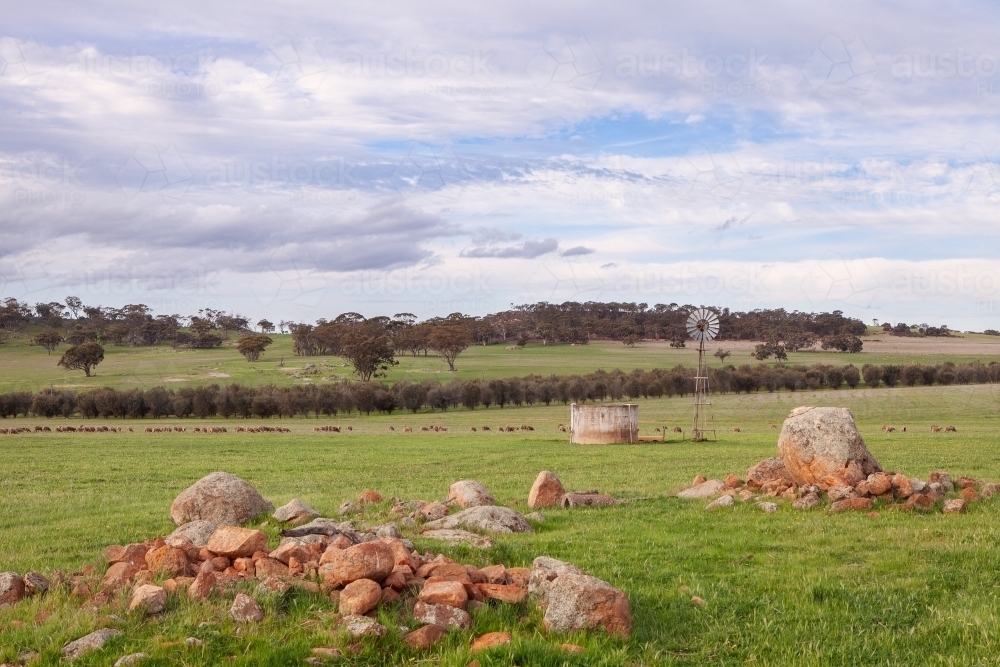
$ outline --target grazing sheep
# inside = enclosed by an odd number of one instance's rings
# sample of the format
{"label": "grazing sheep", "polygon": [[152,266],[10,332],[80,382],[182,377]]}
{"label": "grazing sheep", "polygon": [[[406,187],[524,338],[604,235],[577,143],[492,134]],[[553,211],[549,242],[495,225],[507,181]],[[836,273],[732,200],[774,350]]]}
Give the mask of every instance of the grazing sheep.
{"label": "grazing sheep", "polygon": [[566,428],[564,424],[559,424],[558,427],[558,431],[561,432],[566,432],[567,429]]}
{"label": "grazing sheep", "polygon": [[483,426],[481,430],[485,431],[489,431],[491,430],[489,426]]}
{"label": "grazing sheep", "polygon": [[896,431],[896,428],[891,426],[890,426],[885,429],[885,430],[887,433],[891,433]]}
{"label": "grazing sheep", "polygon": [[929,429],[933,432],[941,432],[943,429],[943,427],[936,425],[931,425]]}
{"label": "grazing sheep", "polygon": [[406,433],[410,433],[412,432],[412,428],[408,426],[405,426],[402,430]]}
{"label": "grazing sheep", "polygon": [[773,423],[771,423],[770,426],[771,429],[777,429],[778,427],[778,425]]}
{"label": "grazing sheep", "polygon": [[683,431],[681,427],[677,426],[675,426],[673,430],[673,432],[678,433],[682,433]]}
{"label": "grazing sheep", "polygon": [[733,427],[732,431],[735,433],[741,433],[741,431],[740,427]]}
{"label": "grazing sheep", "polygon": [[945,427],[945,432],[957,432],[957,431],[956,427],[950,425]]}
{"label": "grazing sheep", "polygon": [[424,426],[422,426],[420,430],[423,432],[429,431],[430,430],[428,427]]}
{"label": "grazing sheep", "polygon": [[388,429],[390,432],[394,432],[395,430],[393,426],[389,426]]}
{"label": "grazing sheep", "polygon": [[472,432],[476,432],[477,431],[476,427],[472,426],[471,429]]}

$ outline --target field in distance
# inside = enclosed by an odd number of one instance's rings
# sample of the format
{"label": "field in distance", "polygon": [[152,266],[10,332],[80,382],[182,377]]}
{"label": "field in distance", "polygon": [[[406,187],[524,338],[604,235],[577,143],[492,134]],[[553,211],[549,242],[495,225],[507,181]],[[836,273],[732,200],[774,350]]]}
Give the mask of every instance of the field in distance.
{"label": "field in distance", "polygon": [[[56,365],[65,345],[48,355],[42,347],[28,345],[29,333],[0,345],[0,391],[36,391],[50,386],[79,389],[104,386],[120,388],[161,386],[172,387],[236,383],[251,385],[273,384],[283,386],[354,379],[353,369],[337,356],[302,357],[293,355],[291,335],[272,335],[274,342],[257,363],[247,363],[231,343],[211,350],[176,350],[168,346],[139,347],[105,346],[105,359],[96,369],[96,376],[87,379],[81,371],[68,371]],[[583,374],[597,370],[670,368],[677,365],[694,366],[697,362],[697,348],[689,340],[686,348],[671,348],[667,342],[645,341],[631,348],[612,341],[595,341],[588,344],[543,346],[534,342],[521,349],[508,349],[506,345],[471,346],[456,359],[457,372],[449,374],[446,363],[432,352],[425,356],[398,355],[399,365],[389,370],[388,381],[433,379],[446,383],[455,376],[464,380],[479,378],[491,379],[532,374]],[[787,363],[848,365],[921,363],[934,364],[949,360],[957,363],[979,360],[985,363],[1000,360],[1000,337],[972,334],[951,338],[907,338],[890,336],[874,329],[864,336],[864,349],[856,355],[824,351],[791,352]],[[756,342],[740,341],[714,341],[708,348],[712,352],[720,348],[733,352],[725,363],[737,365],[759,363],[750,356]],[[318,373],[304,373],[306,364],[314,364]],[[712,366],[723,365],[717,358],[708,357]]]}

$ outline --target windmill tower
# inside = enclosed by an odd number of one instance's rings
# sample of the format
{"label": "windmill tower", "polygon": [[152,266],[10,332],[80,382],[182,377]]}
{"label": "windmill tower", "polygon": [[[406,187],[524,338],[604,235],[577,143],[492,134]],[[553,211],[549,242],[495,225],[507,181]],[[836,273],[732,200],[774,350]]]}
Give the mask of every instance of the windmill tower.
{"label": "windmill tower", "polygon": [[707,410],[711,403],[709,396],[708,371],[705,361],[705,343],[715,338],[719,331],[719,320],[717,314],[708,309],[700,308],[691,312],[686,324],[688,334],[692,339],[698,341],[698,369],[695,377],[694,410],[692,437],[693,441],[704,441],[708,432],[707,427]]}

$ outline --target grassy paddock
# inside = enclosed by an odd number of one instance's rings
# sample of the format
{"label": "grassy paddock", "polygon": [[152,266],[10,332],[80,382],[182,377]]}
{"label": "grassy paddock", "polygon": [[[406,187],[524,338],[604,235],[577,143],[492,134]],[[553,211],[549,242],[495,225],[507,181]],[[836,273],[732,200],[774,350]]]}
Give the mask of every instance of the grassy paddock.
{"label": "grassy paddock", "polygon": [[[81,371],[71,371],[55,366],[66,345],[49,355],[43,348],[27,344],[31,335],[25,334],[0,346],[0,392],[19,390],[37,391],[53,385],[79,389],[104,386],[120,388],[163,386],[176,388],[216,383],[268,384],[287,385],[353,377],[352,369],[337,357],[294,357],[290,335],[272,335],[275,342],[258,362],[248,364],[230,343],[214,350],[175,350],[168,346],[130,348],[106,345],[104,361],[96,369],[96,376],[87,379]],[[446,362],[432,353],[427,356],[399,356],[399,365],[389,371],[388,381],[435,379],[445,383],[452,379],[499,378],[532,374],[583,374],[597,370],[669,368],[679,364],[693,367],[697,362],[697,347],[676,349],[663,342],[647,341],[631,349],[610,341],[596,341],[583,346],[530,344],[521,350],[507,350],[505,345],[472,346],[458,357],[456,374],[448,373]],[[1000,337],[966,334],[961,338],[930,339],[902,338],[871,334],[861,354],[845,354],[826,351],[789,352],[789,363],[796,364],[889,364],[934,364],[949,360],[959,363],[979,360],[985,363],[1000,360]],[[719,341],[711,346],[733,351],[726,363],[737,365],[759,363],[750,357],[754,342]],[[291,375],[311,362],[322,372],[305,380]],[[709,356],[710,366],[722,366],[717,358]]]}
{"label": "grassy paddock", "polygon": [[[963,516],[882,512],[876,517],[792,511],[784,500],[778,513],[767,516],[751,504],[715,514],[668,496],[698,473],[720,477],[775,453],[776,432],[769,428],[797,404],[826,404],[851,406],[870,448],[885,467],[925,478],[935,468],[1000,481],[999,393],[992,385],[717,397],[713,409],[718,442],[572,447],[554,427],[568,418],[565,406],[331,420],[355,426],[353,434],[312,434],[313,420],[286,420],[293,434],[38,434],[0,437],[0,570],[70,570],[99,562],[100,548],[169,532],[168,504],[180,490],[205,473],[222,468],[248,478],[277,504],[299,496],[327,515],[367,486],[401,498],[440,499],[455,479],[477,478],[504,503],[523,508],[529,486],[540,469],[554,469],[570,489],[598,488],[635,501],[607,510],[548,511],[533,535],[500,538],[488,554],[449,551],[467,562],[525,565],[541,554],[567,559],[628,592],[635,622],[633,637],[623,642],[596,635],[553,638],[541,631],[539,614],[527,606],[487,610],[474,616],[474,631],[514,630],[515,644],[479,657],[481,664],[662,665],[993,664],[1000,649],[998,520],[1000,500],[977,503]],[[56,664],[63,643],[108,622],[127,631],[125,638],[78,664],[109,664],[120,654],[143,650],[153,655],[150,664],[296,664],[315,646],[347,645],[332,632],[332,605],[319,597],[301,594],[268,599],[269,621],[249,631],[226,621],[224,600],[208,607],[175,600],[164,617],[142,622],[113,607],[94,615],[58,594],[0,611],[0,663],[28,650],[41,651],[38,664]],[[691,411],[688,399],[642,401],[643,432],[660,423],[685,424]],[[388,640],[364,644],[354,664],[392,664],[421,658],[403,650],[396,629]],[[473,657],[457,635],[425,657],[435,664],[464,665]],[[534,424],[535,433],[471,434],[470,425]],[[446,424],[448,433],[388,434],[388,426]],[[561,640],[587,645],[586,653],[570,657],[555,648]],[[957,425],[958,433],[930,434],[931,422]],[[908,425],[908,433],[882,434],[880,424]],[[207,641],[194,651],[178,644],[191,635]],[[690,604],[691,594],[708,601],[703,609]],[[390,610],[381,613],[388,626],[398,625]],[[40,610],[52,615],[35,625]]]}

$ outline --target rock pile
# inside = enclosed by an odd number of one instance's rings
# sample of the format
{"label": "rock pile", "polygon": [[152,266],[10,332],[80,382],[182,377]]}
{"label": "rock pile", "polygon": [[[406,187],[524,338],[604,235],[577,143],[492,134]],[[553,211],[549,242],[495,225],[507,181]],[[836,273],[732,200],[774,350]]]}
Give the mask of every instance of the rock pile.
{"label": "rock pile", "polygon": [[928,482],[896,472],[885,471],[867,448],[855,425],[850,411],[843,408],[798,407],[794,409],[784,423],[778,441],[779,457],[763,460],[746,471],[745,481],[732,473],[724,480],[708,480],[699,475],[690,487],[676,494],[679,498],[712,500],[706,508],[713,509],[733,506],[737,499],[744,502],[755,500],[762,510],[769,513],[777,510],[777,504],[762,501],[762,497],[791,499],[793,508],[803,510],[815,508],[827,500],[830,513],[871,510],[876,500],[895,510],[930,510],[940,507],[944,513],[963,512],[968,503],[1000,493],[1000,484],[988,484],[970,477],[960,477],[955,483],[947,472],[932,472]]}

